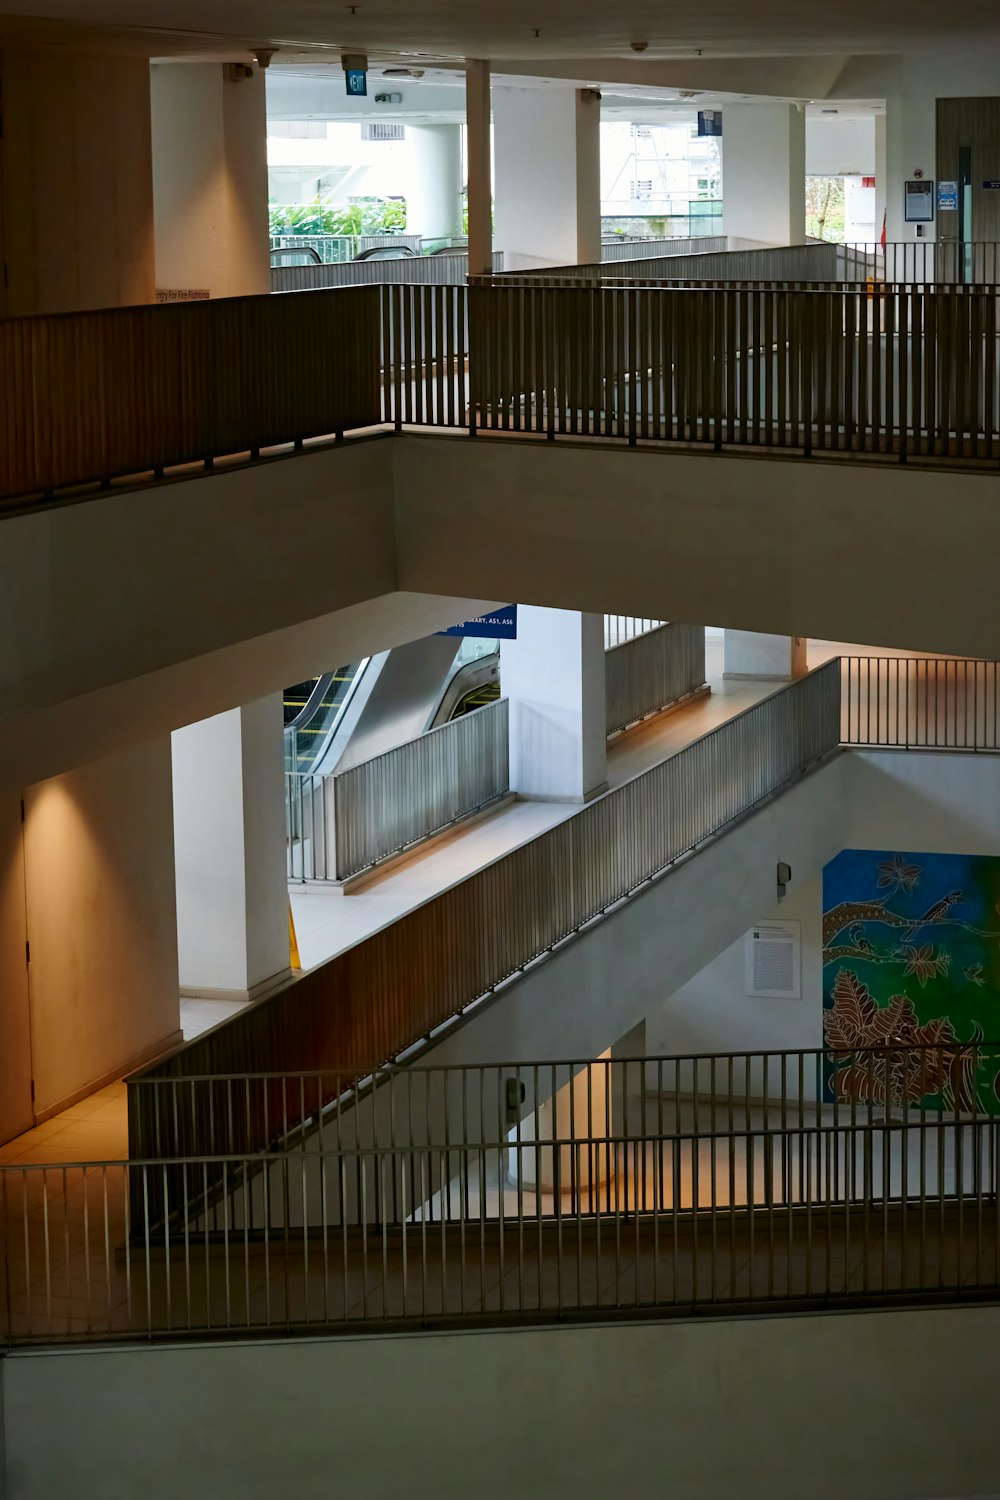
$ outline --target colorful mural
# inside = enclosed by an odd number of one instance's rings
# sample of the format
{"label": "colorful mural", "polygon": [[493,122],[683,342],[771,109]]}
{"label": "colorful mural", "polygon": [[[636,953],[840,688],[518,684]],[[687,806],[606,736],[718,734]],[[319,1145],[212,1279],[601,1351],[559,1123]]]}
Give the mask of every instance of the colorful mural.
{"label": "colorful mural", "polygon": [[[823,948],[824,1042],[829,1049],[825,1079],[829,1098],[963,1110],[975,1108],[1000,1115],[1000,1045],[1000,1002],[1000,858],[882,851],[845,850],[825,867],[823,879]],[[893,1051],[891,1043],[939,1048],[926,1053],[918,1069],[912,1053]],[[887,1049],[877,1054],[858,1052],[871,1047]]]}

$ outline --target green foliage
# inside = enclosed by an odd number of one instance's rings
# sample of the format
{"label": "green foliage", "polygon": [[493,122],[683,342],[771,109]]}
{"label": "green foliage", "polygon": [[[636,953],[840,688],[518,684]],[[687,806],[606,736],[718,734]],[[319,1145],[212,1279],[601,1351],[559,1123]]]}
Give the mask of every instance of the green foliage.
{"label": "green foliage", "polygon": [[843,242],[845,235],[845,202],[844,181],[842,177],[830,177],[808,176],[806,180],[806,232],[810,237],[835,242]]}
{"label": "green foliage", "polygon": [[372,200],[366,203],[355,203],[342,208],[332,207],[317,197],[311,203],[298,205],[269,205],[269,227],[271,235],[330,235],[353,236],[399,232],[406,228],[406,207],[404,202],[396,200]]}

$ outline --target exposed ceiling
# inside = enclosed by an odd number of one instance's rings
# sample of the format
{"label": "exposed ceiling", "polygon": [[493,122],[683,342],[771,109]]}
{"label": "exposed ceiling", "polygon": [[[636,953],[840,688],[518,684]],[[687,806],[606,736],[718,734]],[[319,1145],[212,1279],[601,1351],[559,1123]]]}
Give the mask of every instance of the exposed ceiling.
{"label": "exposed ceiling", "polygon": [[674,0],[668,7],[663,0],[357,0],[193,0],[1,0],[0,37],[25,33],[11,22],[41,23],[40,37],[58,42],[58,33],[44,23],[58,20],[91,29],[95,45],[108,30],[129,34],[119,39],[155,53],[238,51],[257,43],[289,49],[327,48],[416,55],[455,63],[468,56],[544,65],[544,61],[634,57],[631,44],[646,44],[643,59],[914,52],[995,44],[1000,40],[1000,9],[994,0],[966,0],[954,9],[935,0],[832,0],[821,5],[802,0]]}

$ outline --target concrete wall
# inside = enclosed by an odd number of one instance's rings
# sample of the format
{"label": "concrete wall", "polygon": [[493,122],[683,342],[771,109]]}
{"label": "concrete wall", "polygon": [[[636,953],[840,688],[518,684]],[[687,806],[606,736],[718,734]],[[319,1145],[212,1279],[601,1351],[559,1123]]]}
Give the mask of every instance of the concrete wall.
{"label": "concrete wall", "polygon": [[[460,576],[464,587],[483,596],[585,610],[714,623],[748,630],[1000,658],[1000,617],[996,613],[994,553],[1000,544],[1000,478],[817,461],[773,460],[480,439],[471,444],[433,438],[402,438],[395,450],[397,551],[400,587],[442,592]],[[481,545],[480,522],[490,527],[490,546]]]}
{"label": "concrete wall", "polygon": [[851,175],[876,176],[876,117],[872,114],[861,116],[843,114],[834,116],[809,115],[806,122],[806,153],[805,170],[808,175],[830,176]]}
{"label": "concrete wall", "polygon": [[0,785],[16,787],[154,735],[235,707],[334,666],[431,633],[491,607],[497,602],[464,595],[455,600],[417,598],[397,593],[393,519],[391,443],[363,442],[277,462],[99,498],[6,520],[0,573]]}
{"label": "concrete wall", "polygon": [[600,259],[600,196],[599,99],[563,85],[558,87],[493,88],[495,203],[494,247],[504,252],[504,269],[515,270],[538,266],[587,263]]}
{"label": "concrete wall", "polygon": [[240,296],[271,291],[267,230],[267,157],[264,73],[254,68],[252,77],[226,81],[222,62],[153,64],[150,70],[157,287],[208,290],[214,296]]}
{"label": "concrete wall", "polygon": [[169,738],[164,737],[28,788],[25,799],[24,851],[33,1064],[36,1114],[43,1117],[101,1082],[121,1076],[132,1063],[180,1039]]}
{"label": "concrete wall", "polygon": [[[926,1500],[947,1495],[997,1500],[994,1382],[1000,1307],[979,1307],[609,1326],[592,1326],[219,1345],[20,1353],[2,1361],[7,1453],[11,1499],[172,1500],[180,1493],[193,1500],[269,1500],[277,1493],[321,1500],[335,1475],[378,1500],[509,1500],[591,1500],[662,1493],[667,1475],[671,1500],[843,1500]],[[936,1373],[932,1419],[914,1419],[926,1407],[928,1372]]]}
{"label": "concrete wall", "polygon": [[142,57],[91,54],[58,48],[39,49],[5,46],[0,49],[4,126],[3,208],[0,219],[4,234],[3,257],[7,272],[6,309],[0,288],[0,311],[9,316],[70,311],[151,301],[154,288],[153,212],[148,61]]}
{"label": "concrete wall", "polygon": [[788,104],[726,104],[723,114],[723,203],[724,231],[727,235],[771,245],[800,244],[805,239],[805,121],[802,107]]}
{"label": "concrete wall", "polygon": [[30,1127],[33,1122],[31,1091],[31,1047],[26,948],[27,937],[21,815],[21,798],[17,795],[9,795],[0,800],[0,1141],[4,1141]]}
{"label": "concrete wall", "polygon": [[0,788],[20,786],[136,741],[242,704],[310,675],[430,633],[500,602],[712,622],[741,629],[1000,658],[994,558],[1000,548],[1000,476],[865,465],[641,451],[506,440],[402,437],[354,444],[5,519],[0,570]]}
{"label": "concrete wall", "polygon": [[[995,855],[1000,845],[1000,758],[928,753],[852,752],[841,760],[842,801],[838,810],[840,848],[895,849],[917,852]],[[764,900],[753,921],[795,920],[801,923],[802,1000],[755,998],[746,994],[743,934],[697,975],[652,1010],[647,1020],[647,1051],[650,1056],[734,1050],[815,1048],[822,1045],[822,870],[817,864],[797,866],[793,860],[793,879],[784,901]]]}

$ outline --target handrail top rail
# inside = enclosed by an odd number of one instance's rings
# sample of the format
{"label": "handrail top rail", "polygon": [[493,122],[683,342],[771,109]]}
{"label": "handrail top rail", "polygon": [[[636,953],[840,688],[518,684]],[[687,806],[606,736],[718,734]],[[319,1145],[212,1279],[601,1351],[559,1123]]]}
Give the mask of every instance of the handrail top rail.
{"label": "handrail top rail", "polygon": [[916,1130],[927,1133],[986,1128],[1000,1133],[1000,1116],[982,1113],[975,1115],[923,1110],[914,1105],[911,1113],[893,1105],[900,1115],[838,1121],[791,1121],[775,1124],[747,1125],[729,1130],[687,1130],[668,1134],[637,1132],[591,1135],[550,1135],[529,1139],[506,1135],[500,1140],[439,1141],[393,1145],[344,1146],[301,1153],[251,1150],[243,1153],[199,1153],[188,1156],[124,1158],[44,1162],[20,1161],[0,1162],[0,1176],[69,1171],[80,1172],[118,1168],[127,1173],[212,1165],[261,1168],[304,1160],[312,1164],[330,1161],[377,1159],[408,1160],[415,1156],[439,1154],[443,1158],[487,1150],[554,1151],[562,1149],[584,1151],[589,1147],[609,1148],[654,1145],[701,1145],[713,1141],[800,1139],[804,1137],[827,1138]]}
{"label": "handrail top rail", "polygon": [[[447,721],[422,732],[414,737],[342,770],[329,773],[335,781],[348,777],[377,760],[384,761],[395,755],[401,756],[418,741],[425,742],[432,736],[440,734],[444,731],[455,731],[456,725],[461,725],[462,718]],[[481,705],[475,712],[485,711],[496,713],[510,701],[505,697],[501,697],[492,702]],[[292,771],[286,774],[295,776],[312,777],[317,773],[299,772]]]}
{"label": "handrail top rail", "polygon": [[[779,1059],[798,1058],[819,1059],[911,1053],[940,1053],[963,1052],[973,1048],[979,1051],[1000,1051],[1000,1040],[961,1041],[929,1043],[891,1042],[847,1048],[825,1045],[809,1048],[768,1048],[723,1052],[696,1052],[608,1058],[579,1057],[480,1064],[443,1063],[437,1064],[387,1062],[358,1077],[359,1064],[290,1071],[239,1072],[230,1074],[132,1075],[125,1079],[127,1084],[166,1086],[175,1089],[198,1083],[222,1085],[257,1081],[318,1080],[351,1076],[351,1081],[345,1092],[361,1092],[391,1077],[423,1077],[431,1074],[529,1072],[537,1069],[540,1077],[555,1070],[601,1067],[609,1069],[636,1064],[658,1067],[664,1063],[673,1064],[739,1062],[756,1059]],[[841,1106],[850,1109],[849,1100]]]}

